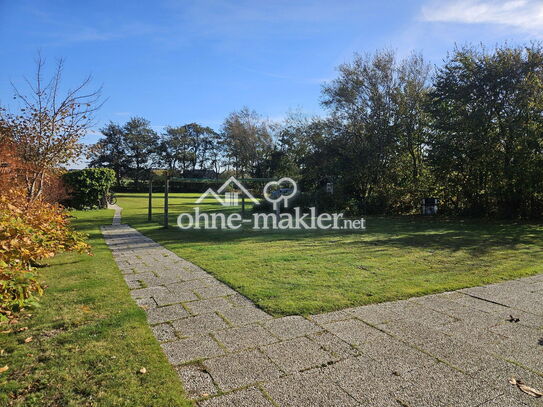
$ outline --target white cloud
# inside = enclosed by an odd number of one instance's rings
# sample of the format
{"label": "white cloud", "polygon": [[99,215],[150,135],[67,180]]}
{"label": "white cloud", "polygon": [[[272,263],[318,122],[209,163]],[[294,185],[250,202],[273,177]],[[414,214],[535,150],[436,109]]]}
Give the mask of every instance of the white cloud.
{"label": "white cloud", "polygon": [[540,34],[543,27],[543,2],[540,0],[454,0],[452,1],[443,0],[439,1],[435,1],[422,7],[422,20],[432,22],[450,22],[472,24],[494,24],[512,27],[524,31]]}

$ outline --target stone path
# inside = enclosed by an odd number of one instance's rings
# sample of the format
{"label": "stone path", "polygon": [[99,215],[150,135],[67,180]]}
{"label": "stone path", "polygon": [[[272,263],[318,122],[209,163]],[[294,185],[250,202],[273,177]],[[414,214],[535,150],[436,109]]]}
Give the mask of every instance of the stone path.
{"label": "stone path", "polygon": [[[530,386],[543,391],[543,275],[491,285],[406,300],[347,309],[308,317],[294,316],[274,318],[258,308],[250,301],[193,264],[188,262],[126,225],[103,227],[103,233],[135,301],[146,310],[149,322],[166,355],[179,374],[188,395],[200,406],[211,407],[307,406],[442,407],[498,407],[543,406],[543,398],[533,398],[507,382],[510,377],[521,379]],[[518,322],[508,321],[518,317]]]}

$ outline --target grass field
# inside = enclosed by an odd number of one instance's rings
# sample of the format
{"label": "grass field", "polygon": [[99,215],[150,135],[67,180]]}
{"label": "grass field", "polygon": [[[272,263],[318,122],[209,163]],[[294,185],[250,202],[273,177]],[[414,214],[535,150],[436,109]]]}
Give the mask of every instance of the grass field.
{"label": "grass field", "polygon": [[[404,298],[489,283],[543,272],[543,225],[522,223],[430,218],[367,218],[367,231],[361,232],[302,232],[255,231],[250,229],[239,231],[181,231],[175,227],[176,216],[183,212],[191,211],[199,194],[170,194],[170,229],[162,229],[163,202],[159,194],[154,197],[153,222],[147,222],[147,194],[124,194],[119,197],[119,205],[123,207],[123,223],[128,223],[176,253],[200,266],[251,299],[266,311],[276,315],[309,314],[340,309],[351,306]],[[221,206],[209,200],[203,209],[220,210]]]}
{"label": "grass field", "polygon": [[[9,370],[0,374],[0,406],[190,406],[183,396],[183,390],[177,375],[166,359],[147,324],[145,313],[132,300],[125,282],[101,236],[99,225],[111,223],[112,211],[100,211],[74,212],[76,228],[89,234],[94,256],[63,254],[50,261],[50,266],[43,269],[43,276],[48,286],[41,300],[41,306],[30,311],[31,317],[22,316],[18,324],[12,326],[13,333],[0,333],[0,368],[8,364]],[[146,374],[137,373],[143,366],[148,370]],[[9,327],[1,326],[0,331],[7,331]],[[29,328],[20,332],[14,332],[20,328]],[[31,336],[33,341],[24,343]]]}

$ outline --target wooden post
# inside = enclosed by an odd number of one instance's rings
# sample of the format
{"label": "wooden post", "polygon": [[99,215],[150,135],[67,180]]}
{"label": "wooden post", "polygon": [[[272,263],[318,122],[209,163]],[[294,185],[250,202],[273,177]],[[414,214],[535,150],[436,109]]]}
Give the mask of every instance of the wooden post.
{"label": "wooden post", "polygon": [[169,183],[169,179],[166,179],[165,183],[164,200],[164,228],[168,228],[168,201]]}
{"label": "wooden post", "polygon": [[243,193],[242,198],[242,205],[241,209],[242,213],[242,217],[246,216],[245,215],[245,196]]}
{"label": "wooden post", "polygon": [[148,220],[149,222],[152,221],[152,179],[150,179],[149,182],[148,202]]}

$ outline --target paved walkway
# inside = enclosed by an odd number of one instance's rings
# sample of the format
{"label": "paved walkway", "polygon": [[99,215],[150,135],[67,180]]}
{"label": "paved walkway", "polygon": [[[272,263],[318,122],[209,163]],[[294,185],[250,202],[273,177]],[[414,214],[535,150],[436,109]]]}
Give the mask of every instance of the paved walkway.
{"label": "paved walkway", "polygon": [[[537,389],[543,390],[543,275],[491,285],[407,300],[353,308],[308,317],[294,316],[274,318],[256,307],[253,303],[193,264],[188,262],[126,225],[103,227],[103,233],[135,301],[146,310],[149,322],[165,353],[180,375],[188,396],[196,400],[199,406],[241,407],[282,406],[463,407],[498,407],[543,406],[543,398],[534,398],[507,382],[512,376]],[[120,221],[119,210],[116,223]]]}

